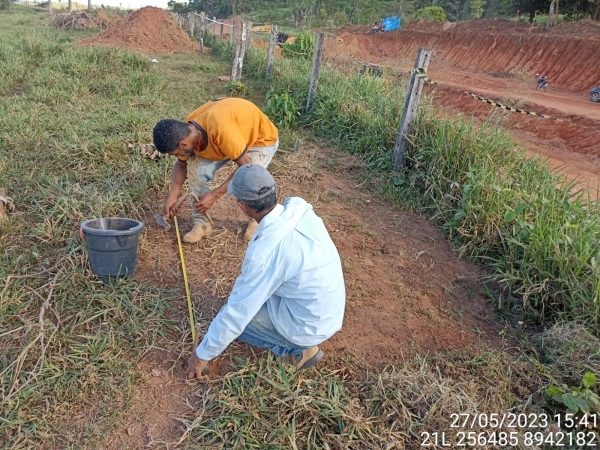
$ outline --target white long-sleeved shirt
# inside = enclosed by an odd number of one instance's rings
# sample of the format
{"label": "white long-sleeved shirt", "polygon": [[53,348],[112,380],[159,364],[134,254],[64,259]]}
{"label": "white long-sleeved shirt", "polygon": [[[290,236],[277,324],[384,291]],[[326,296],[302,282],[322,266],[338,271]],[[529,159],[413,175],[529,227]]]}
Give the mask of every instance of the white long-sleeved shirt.
{"label": "white long-sleeved shirt", "polygon": [[342,328],[345,303],[345,289],[341,263],[338,252],[321,219],[315,214],[311,205],[301,198],[292,197],[279,204],[261,220],[249,245],[242,265],[241,272],[234,285],[228,301],[212,322],[196,352],[199,359],[210,360],[222,353],[230,343],[240,335],[266,301],[271,319],[278,332],[288,340],[300,346],[309,347],[320,344]]}

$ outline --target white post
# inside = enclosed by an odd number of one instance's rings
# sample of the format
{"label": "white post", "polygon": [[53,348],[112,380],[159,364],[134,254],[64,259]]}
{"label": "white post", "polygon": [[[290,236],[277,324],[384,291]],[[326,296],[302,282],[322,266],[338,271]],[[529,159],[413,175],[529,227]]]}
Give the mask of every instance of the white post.
{"label": "white post", "polygon": [[234,82],[239,81],[241,78],[243,63],[246,48],[247,30],[246,22],[242,22],[242,27],[241,34],[236,47],[235,57],[232,68],[231,81]]}
{"label": "white post", "polygon": [[313,98],[316,93],[320,71],[320,67],[322,56],[323,45],[325,36],[324,33],[321,32],[317,34],[315,46],[311,76],[307,102],[306,107],[306,112],[308,113],[312,106]]}
{"label": "white post", "polygon": [[199,42],[199,53],[203,53],[203,42],[206,25],[205,14],[203,11],[201,14],[200,21]]}
{"label": "white post", "polygon": [[266,80],[269,80],[273,68],[275,51],[277,39],[277,25],[271,25],[270,36],[268,55],[267,65],[266,70]]}

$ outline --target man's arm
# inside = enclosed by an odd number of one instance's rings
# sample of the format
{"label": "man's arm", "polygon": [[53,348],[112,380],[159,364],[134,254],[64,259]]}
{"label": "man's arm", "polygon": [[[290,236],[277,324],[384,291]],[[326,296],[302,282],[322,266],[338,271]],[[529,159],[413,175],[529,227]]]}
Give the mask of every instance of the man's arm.
{"label": "man's arm", "polygon": [[211,323],[206,334],[187,362],[186,371],[187,378],[200,377],[202,369],[206,366],[207,362],[222,353],[232,341],[238,337],[258,312],[265,302],[274,294],[283,281],[264,265],[250,260],[243,263],[241,273],[237,279],[227,302]]}
{"label": "man's arm", "polygon": [[187,161],[181,161],[178,158],[173,167],[171,187],[170,188],[169,194],[165,203],[165,213],[167,217],[168,221],[177,214],[177,210],[174,207],[178,199],[187,176]]}
{"label": "man's arm", "polygon": [[[200,213],[204,213],[209,210],[220,197],[227,193],[227,188],[235,173],[234,171],[227,179],[225,182],[215,189],[199,197],[199,201],[194,204],[194,206]],[[245,151],[240,157],[233,161],[240,167],[246,164],[252,163],[252,160]]]}

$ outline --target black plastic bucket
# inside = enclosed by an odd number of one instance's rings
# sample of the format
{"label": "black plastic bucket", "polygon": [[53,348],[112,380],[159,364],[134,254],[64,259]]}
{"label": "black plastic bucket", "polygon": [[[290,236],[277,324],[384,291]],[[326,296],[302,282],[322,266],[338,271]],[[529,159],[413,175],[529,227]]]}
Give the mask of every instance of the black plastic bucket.
{"label": "black plastic bucket", "polygon": [[136,220],[124,218],[100,218],[84,221],[81,226],[85,235],[88,251],[88,258],[92,272],[107,284],[119,278],[131,278],[137,266],[137,251],[140,233],[144,227],[143,223]]}

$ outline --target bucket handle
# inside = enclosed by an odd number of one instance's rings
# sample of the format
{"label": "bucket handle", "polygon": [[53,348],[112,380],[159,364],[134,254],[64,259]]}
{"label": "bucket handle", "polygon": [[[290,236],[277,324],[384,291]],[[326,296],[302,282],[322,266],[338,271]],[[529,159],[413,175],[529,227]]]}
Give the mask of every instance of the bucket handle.
{"label": "bucket handle", "polygon": [[129,236],[127,235],[124,235],[120,236],[115,236],[117,243],[120,247],[124,247],[127,244]]}

